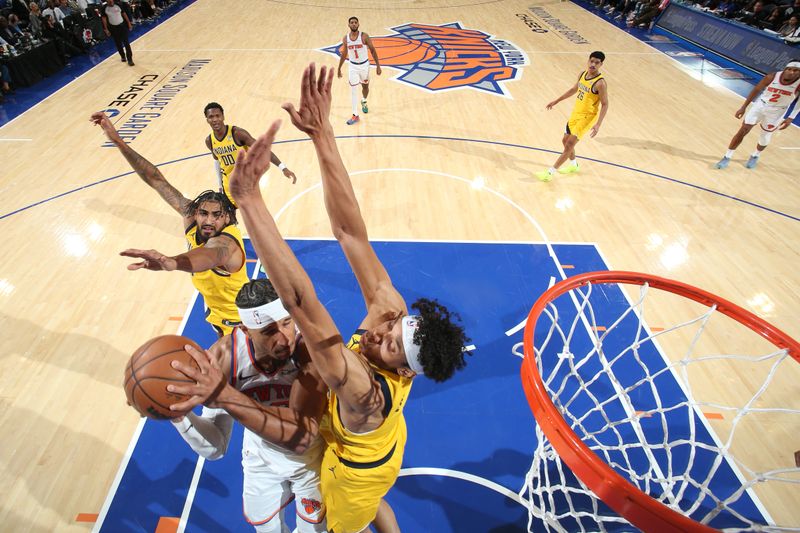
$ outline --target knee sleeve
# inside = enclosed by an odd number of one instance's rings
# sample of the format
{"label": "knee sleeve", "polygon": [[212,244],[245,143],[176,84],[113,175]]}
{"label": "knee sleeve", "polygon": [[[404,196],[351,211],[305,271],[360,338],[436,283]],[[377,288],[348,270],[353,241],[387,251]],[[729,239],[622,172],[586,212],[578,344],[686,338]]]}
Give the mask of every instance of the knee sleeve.
{"label": "knee sleeve", "polygon": [[774,132],[775,131],[767,131],[762,129],[759,136],[758,143],[761,147],[762,146],[766,147],[769,143]]}

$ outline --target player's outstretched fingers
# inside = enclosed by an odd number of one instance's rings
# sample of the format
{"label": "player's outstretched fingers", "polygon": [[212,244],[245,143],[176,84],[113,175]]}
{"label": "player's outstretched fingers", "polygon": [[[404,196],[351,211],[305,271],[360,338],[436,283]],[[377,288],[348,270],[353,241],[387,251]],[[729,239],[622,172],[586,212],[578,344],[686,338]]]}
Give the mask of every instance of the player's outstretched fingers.
{"label": "player's outstretched fingers", "polygon": [[322,66],[319,73],[319,77],[317,80],[317,93],[323,94],[327,80],[328,74],[328,69],[326,66]]}
{"label": "player's outstretched fingers", "polygon": [[327,79],[325,85],[325,92],[329,95],[330,95],[333,81],[333,68],[330,68],[329,70]]}
{"label": "player's outstretched fingers", "polygon": [[309,66],[309,90],[311,97],[315,97],[317,92],[316,79],[316,65],[312,62]]}
{"label": "player's outstretched fingers", "polygon": [[304,69],[301,84],[301,96],[300,107],[303,108],[305,101],[306,103],[311,96],[311,81],[310,83],[312,69],[315,67],[313,62]]}

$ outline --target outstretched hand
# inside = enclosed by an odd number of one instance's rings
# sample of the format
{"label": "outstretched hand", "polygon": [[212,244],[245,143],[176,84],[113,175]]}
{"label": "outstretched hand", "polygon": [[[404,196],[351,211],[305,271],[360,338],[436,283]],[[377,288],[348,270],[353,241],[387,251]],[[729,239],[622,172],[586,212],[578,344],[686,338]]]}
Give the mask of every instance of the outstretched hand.
{"label": "outstretched hand", "polygon": [[318,79],[316,75],[316,63],[311,63],[304,71],[301,86],[301,97],[298,110],[292,103],[283,103],[282,108],[288,112],[294,126],[312,137],[328,125],[331,105],[331,90],[333,78],[333,69],[322,65]]}
{"label": "outstretched hand", "polygon": [[96,112],[91,115],[90,120],[94,125],[99,125],[109,139],[113,141],[119,139],[119,135],[114,126],[111,122],[108,116],[103,112]]}
{"label": "outstretched hand", "polygon": [[160,252],[153,250],[128,249],[119,253],[122,256],[142,259],[142,261],[128,265],[128,270],[137,270],[143,268],[154,271],[173,271],[177,269],[177,261],[173,258],[166,256]]}
{"label": "outstretched hand", "polygon": [[211,407],[216,407],[214,401],[227,383],[224,375],[218,363],[207,350],[200,351],[190,345],[185,345],[184,349],[190,354],[197,364],[199,369],[176,360],[171,361],[171,366],[182,373],[195,382],[194,384],[180,385],[171,384],[166,387],[169,392],[190,396],[188,400],[175,404],[170,405],[170,409],[174,411],[188,411],[201,404]]}
{"label": "outstretched hand", "polygon": [[271,147],[282,122],[278,120],[273,122],[267,132],[260,136],[248,150],[240,150],[237,155],[235,166],[229,182],[230,192],[238,204],[243,199],[253,195],[260,196],[259,181],[271,164]]}

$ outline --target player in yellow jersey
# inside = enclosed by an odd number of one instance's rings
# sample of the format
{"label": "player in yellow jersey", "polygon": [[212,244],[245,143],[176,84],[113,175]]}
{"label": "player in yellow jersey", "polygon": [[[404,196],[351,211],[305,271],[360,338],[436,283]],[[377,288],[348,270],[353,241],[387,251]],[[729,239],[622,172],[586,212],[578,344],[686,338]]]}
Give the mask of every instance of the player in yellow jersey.
{"label": "player in yellow jersey", "polygon": [[[543,181],[550,181],[557,170],[564,174],[579,172],[579,166],[576,159],[575,146],[585,133],[590,132],[590,137],[596,136],[606,115],[608,108],[607,84],[600,70],[605,59],[604,53],[600,51],[595,51],[590,54],[586,71],[582,72],[576,84],[555,100],[547,104],[546,108],[550,110],[561,101],[575,94],[576,98],[573,110],[568,120],[562,142],[564,149],[553,166],[534,175]],[[561,170],[560,166],[569,159],[569,164]]]}
{"label": "player in yellow jersey", "polygon": [[189,200],[167,181],[159,169],[135,151],[123,141],[106,115],[100,111],[91,115],[91,121],[102,128],[107,137],[120,151],[142,180],[156,191],[183,218],[185,235],[189,245],[189,251],[170,257],[155,250],[145,250],[131,249],[123,251],[121,255],[143,260],[128,266],[129,270],[145,269],[170,271],[179,270],[192,273],[194,285],[203,296],[207,308],[206,319],[220,336],[228,334],[241,323],[235,301],[238,291],[248,280],[245,267],[245,254],[241,234],[236,225],[236,209],[222,193],[206,191],[193,200]]}
{"label": "player in yellow jersey", "polygon": [[[224,193],[235,207],[236,205],[229,192],[228,182],[236,161],[237,154],[241,150],[245,150],[251,146],[255,140],[247,131],[239,127],[225,124],[223,107],[215,102],[210,102],[204,109],[206,120],[211,127],[212,133],[205,140],[207,148],[211,151],[215,164],[215,170],[218,178],[220,191]],[[296,176],[272,151],[271,156],[271,162],[283,172],[284,176],[296,183]]]}
{"label": "player in yellow jersey", "polygon": [[280,124],[277,120],[237,162],[230,184],[251,239],[282,302],[302,333],[315,366],[330,390],[328,406],[321,429],[328,445],[323,457],[321,480],[329,530],[335,533],[363,532],[372,524],[379,533],[400,531],[393,512],[383,498],[396,481],[404,454],[406,428],[403,411],[414,377],[421,373],[436,381],[445,381],[466,364],[463,347],[469,340],[453,314],[435,300],[419,299],[412,306],[419,314],[409,315],[407,305],[372,248],[348,174],[340,157],[330,120],[331,92],[334,70],[322,67],[318,80],[313,62],[304,72],[299,110],[291,104],[283,104],[294,125],[312,139],[320,165],[325,203],[333,231],[359,283],[368,310],[355,335],[346,343],[317,295],[308,276],[280,234],[261,196],[258,179],[270,163],[270,148]]}

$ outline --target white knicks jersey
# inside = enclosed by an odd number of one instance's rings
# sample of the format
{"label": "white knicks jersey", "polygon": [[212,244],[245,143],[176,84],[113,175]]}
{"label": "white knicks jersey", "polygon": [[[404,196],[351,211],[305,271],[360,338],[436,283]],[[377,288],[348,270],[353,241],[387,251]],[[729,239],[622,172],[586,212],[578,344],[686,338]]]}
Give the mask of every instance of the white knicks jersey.
{"label": "white knicks jersey", "polygon": [[289,359],[272,373],[266,373],[255,364],[255,351],[251,342],[240,328],[235,328],[232,332],[230,382],[232,386],[261,404],[268,406],[288,406],[291,388],[293,383],[298,376],[299,370],[293,358]]}
{"label": "white knicks jersey", "polygon": [[348,55],[348,60],[353,64],[363,64],[369,61],[368,52],[367,48],[363,41],[361,32],[358,33],[356,39],[352,40],[350,38],[350,32],[348,32],[345,37]]}
{"label": "white knicks jersey", "polygon": [[761,94],[759,100],[764,105],[768,107],[785,109],[789,107],[792,102],[797,96],[800,85],[800,78],[790,85],[784,85],[780,80],[782,72],[777,72],[774,76],[773,80]]}
{"label": "white knicks jersey", "polygon": [[[254,347],[243,331],[237,327],[232,331],[230,382],[232,386],[258,403],[268,406],[288,406],[292,385],[298,376],[299,370],[293,356],[272,373],[266,373],[255,364],[255,352]],[[279,465],[286,471],[296,470],[301,473],[319,461],[322,453],[322,440],[319,434],[304,454],[294,454],[264,439],[245,427],[242,452],[244,457],[256,455],[266,464]]]}

